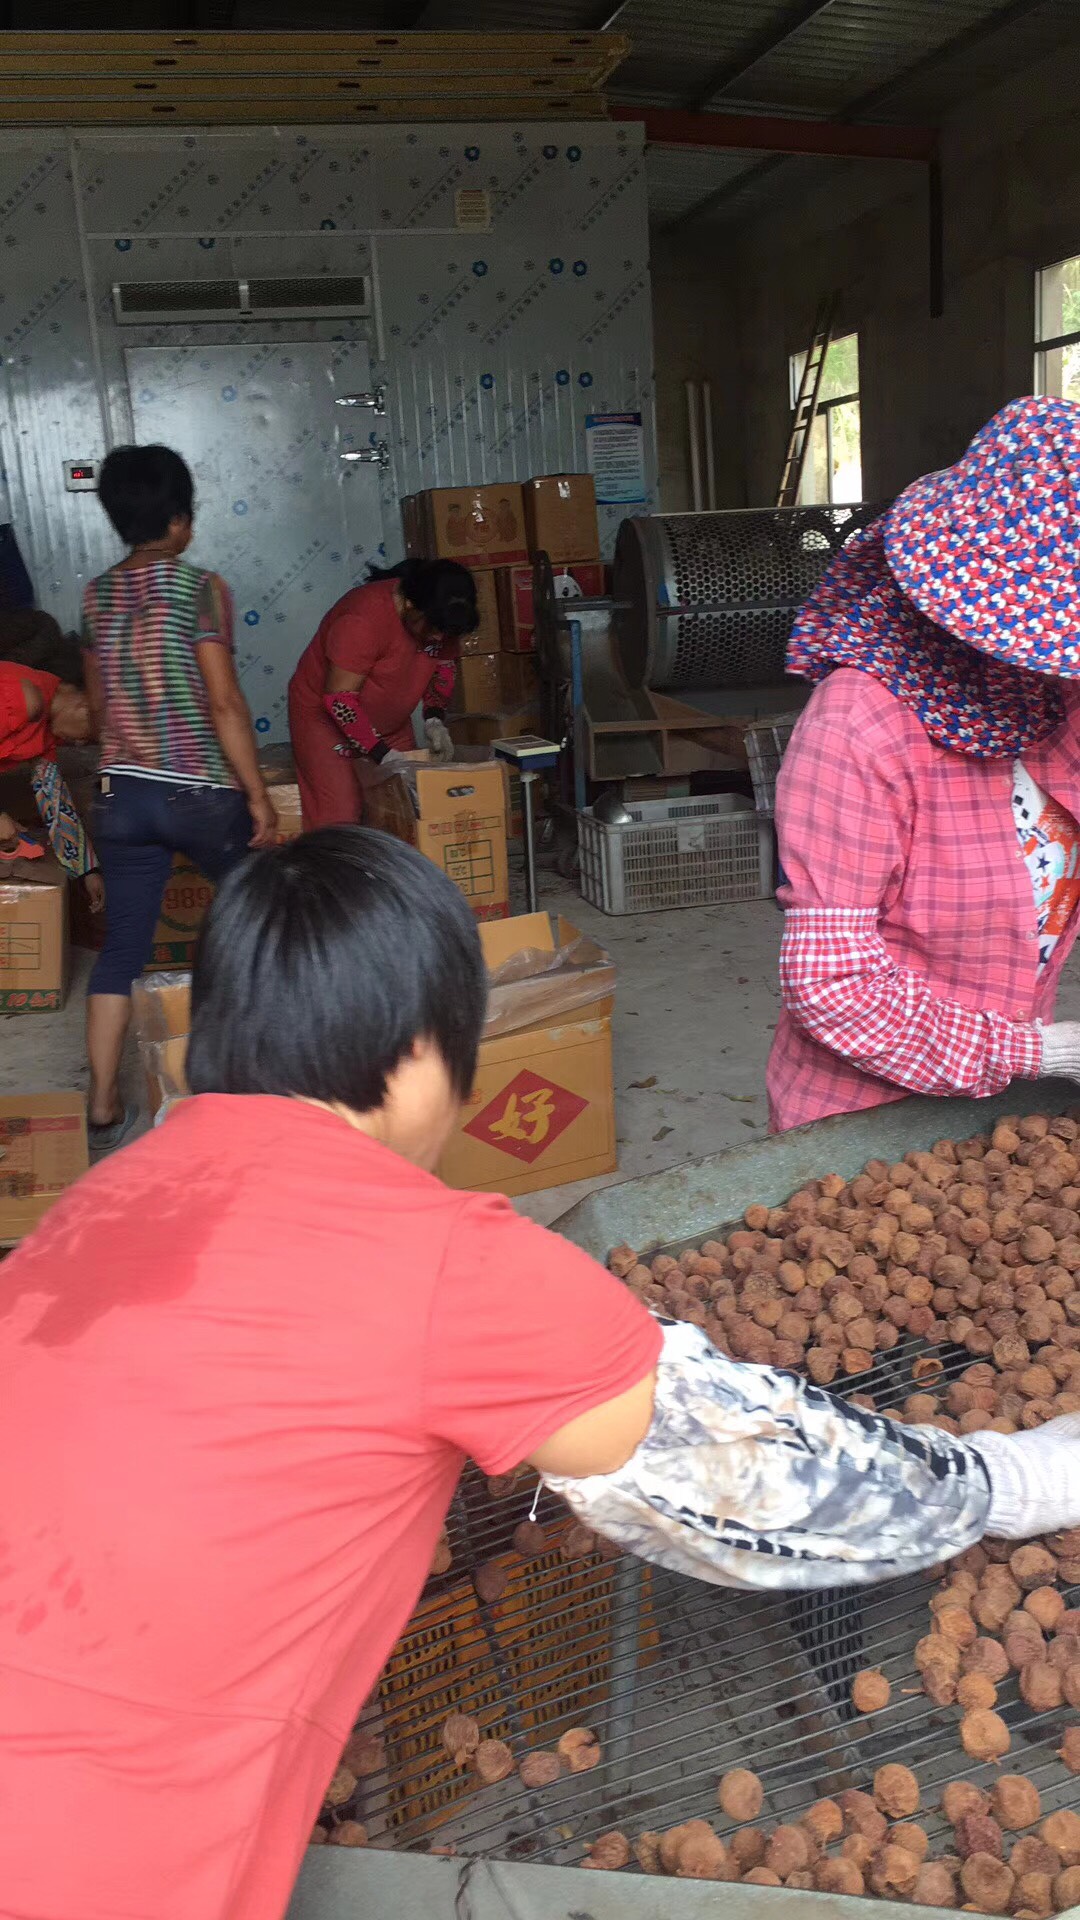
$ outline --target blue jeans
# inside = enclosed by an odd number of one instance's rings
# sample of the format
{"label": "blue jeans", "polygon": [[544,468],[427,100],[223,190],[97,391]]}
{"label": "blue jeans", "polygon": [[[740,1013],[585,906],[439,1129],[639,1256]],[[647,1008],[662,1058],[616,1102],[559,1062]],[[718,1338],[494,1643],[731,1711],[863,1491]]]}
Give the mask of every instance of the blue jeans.
{"label": "blue jeans", "polygon": [[240,791],[106,774],[92,812],[91,831],[106,887],[106,932],[104,946],[92,973],[89,994],[126,995],[151,956],[154,932],[175,853],[184,855],[216,884],[245,857],[253,828],[246,799]]}

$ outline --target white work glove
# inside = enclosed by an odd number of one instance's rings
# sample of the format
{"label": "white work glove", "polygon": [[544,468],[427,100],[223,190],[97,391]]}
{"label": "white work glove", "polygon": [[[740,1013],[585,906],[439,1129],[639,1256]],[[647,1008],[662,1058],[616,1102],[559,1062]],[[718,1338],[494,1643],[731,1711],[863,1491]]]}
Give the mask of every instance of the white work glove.
{"label": "white work glove", "polygon": [[437,763],[447,763],[453,760],[455,751],[454,744],[449,732],[442,719],[437,716],[431,716],[424,721],[424,733],[432,759]]}
{"label": "white work glove", "polygon": [[1062,1077],[1080,1081],[1080,1022],[1060,1022],[1047,1025],[1038,1024],[1042,1039],[1042,1060],[1038,1078]]}
{"label": "white work glove", "polygon": [[1080,1526],[1080,1414],[1071,1413],[1059,1417],[1036,1429],[1008,1435],[990,1431],[970,1435],[966,1443],[982,1460],[990,1480],[991,1500],[986,1522],[986,1533],[1000,1538],[1020,1539]]}

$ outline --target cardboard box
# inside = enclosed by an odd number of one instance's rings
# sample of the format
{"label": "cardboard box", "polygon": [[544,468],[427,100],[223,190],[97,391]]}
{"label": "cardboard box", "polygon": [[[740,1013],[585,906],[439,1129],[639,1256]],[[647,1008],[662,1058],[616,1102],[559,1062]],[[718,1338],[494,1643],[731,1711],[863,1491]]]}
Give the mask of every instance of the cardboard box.
{"label": "cardboard box", "polygon": [[536,703],[539,699],[540,681],[534,658],[527,654],[504,653],[499,656],[499,682],[500,698],[498,704],[500,710],[516,710]]}
{"label": "cardboard box", "polygon": [[501,638],[500,619],[496,582],[497,578],[495,571],[476,571],[474,576],[479,614],[479,625],[475,632],[464,637],[460,644],[461,658],[498,653]]}
{"label": "cardboard box", "polygon": [[[500,569],[496,577],[498,594],[501,647],[504,652],[527,653],[533,650],[535,642],[535,619],[533,589],[533,571],[531,566]],[[599,561],[570,563],[552,561],[556,595],[564,599],[602,597],[605,591],[605,570]]]}
{"label": "cardboard box", "polygon": [[611,1045],[615,969],[607,953],[561,917],[554,928],[548,915],[540,912],[479,929],[491,980],[489,1006],[474,1088],[437,1171],[450,1186],[518,1195],[613,1171],[617,1167]]}
{"label": "cardboard box", "polygon": [[521,487],[514,482],[490,486],[430,489],[420,496],[422,523],[420,536],[425,557],[455,559],[474,570],[520,563],[527,558]]}
{"label": "cardboard box", "polygon": [[445,871],[466,896],[478,921],[501,920],[509,916],[508,831],[508,787],[504,765],[485,757],[438,766],[418,764],[416,777],[419,819],[414,812],[405,781],[394,773],[364,784],[364,823],[406,840]]}
{"label": "cardboard box", "polygon": [[268,791],[277,816],[279,834],[284,841],[298,837],[303,831],[302,812],[299,787],[295,784],[282,784],[269,787]]}
{"label": "cardboard box", "polygon": [[15,1013],[57,1010],[64,1004],[68,985],[69,939],[68,883],[66,874],[50,853],[32,864],[33,879],[0,880],[0,1012]]}
{"label": "cardboard box", "polygon": [[457,664],[454,688],[450,709],[454,713],[493,713],[504,704],[500,696],[500,655],[496,653],[462,658]]}
{"label": "cardboard box", "polygon": [[540,716],[536,706],[530,705],[514,711],[501,711],[493,714],[452,716],[446,721],[455,746],[462,750],[482,748],[489,748],[494,740],[512,738],[528,733],[541,732]]}
{"label": "cardboard box", "polygon": [[590,473],[539,476],[524,484],[523,493],[526,533],[529,555],[544,551],[550,556],[558,555],[567,563],[599,560],[600,544],[594,480]]}
{"label": "cardboard box", "polygon": [[11,1247],[33,1229],[57,1199],[88,1167],[88,1153],[85,1098],[76,1092],[44,1094],[22,1094],[0,1097],[0,1245]]}

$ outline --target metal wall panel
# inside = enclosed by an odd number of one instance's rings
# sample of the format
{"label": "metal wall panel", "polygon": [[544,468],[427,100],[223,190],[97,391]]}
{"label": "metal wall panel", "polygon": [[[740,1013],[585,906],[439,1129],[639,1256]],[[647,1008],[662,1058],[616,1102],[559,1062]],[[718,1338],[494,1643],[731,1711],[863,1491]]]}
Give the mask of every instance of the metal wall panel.
{"label": "metal wall panel", "polygon": [[[76,621],[83,582],[116,557],[116,546],[93,495],[63,491],[62,460],[95,457],[133,432],[125,349],[262,346],[300,341],[365,342],[388,389],[387,439],[393,464],[382,488],[386,551],[400,553],[397,493],[464,479],[524,479],[534,472],[584,467],[587,412],[642,410],[651,501],[655,480],[651,326],[645,181],[640,128],[587,123],[352,129],[0,136],[0,332],[6,404],[0,419],[0,472],[7,472],[12,514],[43,605],[69,625]],[[113,281],[342,273],[373,275],[376,311],[369,321],[120,329],[112,318]],[[471,233],[455,229],[456,193],[461,187],[483,187],[491,197],[491,230]],[[271,652],[271,717],[278,732],[283,665],[280,643]],[[281,573],[280,529],[267,520],[267,576]],[[214,528],[200,528],[200,556],[213,565]],[[257,673],[265,634],[249,640]],[[621,510],[604,516],[609,546]]]}

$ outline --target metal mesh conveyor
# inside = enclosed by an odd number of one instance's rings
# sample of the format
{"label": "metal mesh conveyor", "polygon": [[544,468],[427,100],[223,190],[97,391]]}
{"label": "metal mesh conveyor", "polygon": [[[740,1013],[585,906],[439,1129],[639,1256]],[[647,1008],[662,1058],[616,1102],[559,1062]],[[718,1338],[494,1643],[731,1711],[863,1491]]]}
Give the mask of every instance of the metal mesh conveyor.
{"label": "metal mesh conveyor", "polygon": [[[764,1598],[705,1585],[627,1560],[563,1563],[556,1548],[529,1564],[509,1555],[510,1585],[492,1606],[478,1602],[470,1577],[477,1564],[506,1554],[514,1526],[530,1512],[532,1477],[495,1491],[472,1469],[463,1481],[448,1523],[455,1565],[428,1588],[364,1722],[386,1739],[387,1768],[359,1786],[355,1809],[375,1845],[552,1865],[579,1863],[590,1839],[617,1826],[631,1836],[701,1816],[728,1830],[715,1798],[719,1775],[738,1765],[754,1768],[767,1789],[758,1827],[796,1818],[818,1798],[850,1786],[867,1787],[878,1765],[899,1760],[914,1769],[923,1790],[922,1820],[938,1853],[948,1832],[938,1807],[942,1787],[960,1777],[990,1787],[997,1770],[968,1761],[959,1743],[957,1708],[937,1709],[920,1689],[912,1652],[929,1625],[930,1577],[797,1599]],[[560,1222],[570,1236],[598,1253],[624,1236],[647,1245],[644,1217],[653,1214],[669,1251],[697,1242],[756,1199],[774,1206],[813,1172],[853,1174],[866,1160],[973,1133],[1005,1111],[1062,1110],[1076,1091],[1045,1084],[1014,1089],[995,1102],[914,1101],[824,1124],[592,1196]],[[439,1731],[450,1709],[476,1715],[485,1733],[508,1740],[518,1759],[578,1724],[597,1730],[604,1754],[596,1769],[529,1792],[516,1775],[496,1786],[475,1790],[440,1751]],[[1006,1766],[1033,1779],[1046,1811],[1080,1808],[1080,1784],[1056,1758],[1068,1709],[1038,1716],[1025,1706],[1012,1675],[1000,1688],[999,1707],[1013,1735]],[[911,1369],[925,1343],[909,1339],[848,1385],[888,1411],[918,1389]],[[848,1699],[852,1676],[863,1666],[882,1667],[893,1686],[890,1707],[869,1717],[854,1714]],[[553,1543],[566,1520],[563,1508],[545,1495],[539,1513]],[[947,1382],[971,1363],[964,1349],[938,1349]],[[680,1210],[687,1232],[671,1230]]]}

